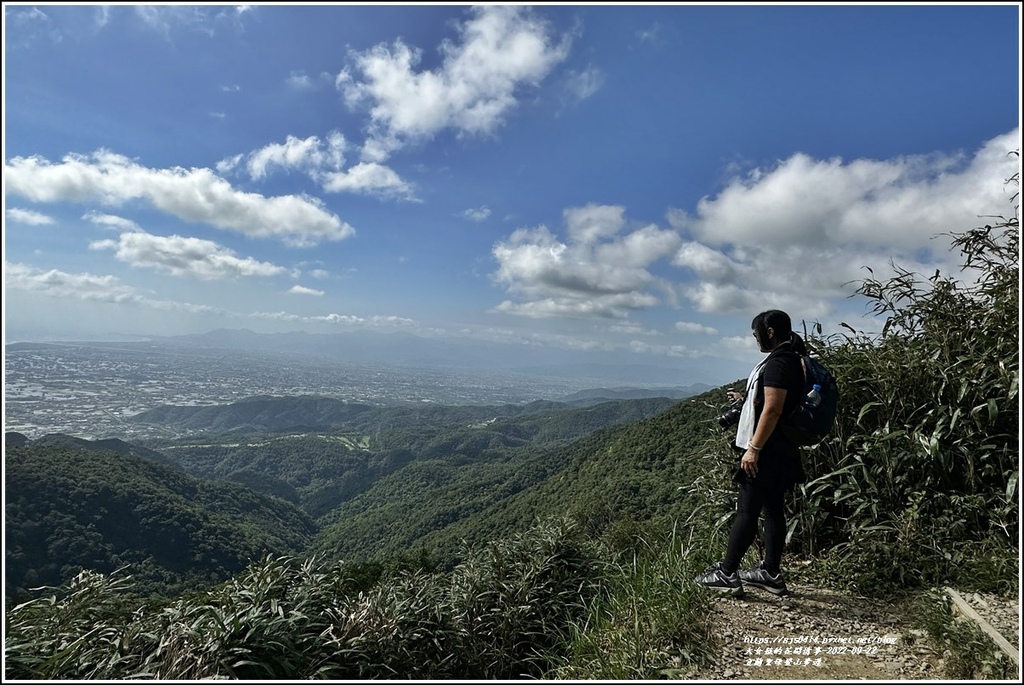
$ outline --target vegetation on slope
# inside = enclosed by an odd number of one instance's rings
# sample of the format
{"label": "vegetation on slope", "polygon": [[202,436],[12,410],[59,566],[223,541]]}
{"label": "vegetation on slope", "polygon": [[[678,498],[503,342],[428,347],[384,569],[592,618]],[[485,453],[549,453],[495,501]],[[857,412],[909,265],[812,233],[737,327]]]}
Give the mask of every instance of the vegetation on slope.
{"label": "vegetation on slope", "polygon": [[6,448],[5,460],[5,595],[9,600],[24,595],[29,588],[62,584],[83,569],[107,573],[130,566],[140,592],[177,594],[188,588],[220,582],[243,570],[250,561],[268,553],[299,553],[306,549],[316,529],[314,521],[291,505],[236,484],[202,480],[136,456],[106,451],[30,446]]}
{"label": "vegetation on slope", "polygon": [[947,582],[968,589],[1006,592],[1017,586],[1019,575],[1019,224],[1014,207],[1014,216],[953,236],[968,275],[978,275],[977,284],[967,285],[937,273],[926,280],[897,267],[897,276],[884,282],[868,278],[858,289],[884,324],[880,335],[856,332],[811,342],[836,375],[844,394],[836,437],[808,454],[811,476],[795,511],[794,551],[828,557],[828,570],[863,593],[888,594]]}

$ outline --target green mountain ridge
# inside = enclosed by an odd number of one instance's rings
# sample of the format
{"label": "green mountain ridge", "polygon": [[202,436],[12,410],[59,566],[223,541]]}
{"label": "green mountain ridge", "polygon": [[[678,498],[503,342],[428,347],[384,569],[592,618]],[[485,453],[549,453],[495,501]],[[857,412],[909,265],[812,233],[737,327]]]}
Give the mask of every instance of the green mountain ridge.
{"label": "green mountain ridge", "polygon": [[[683,515],[695,504],[686,486],[705,465],[693,463],[686,455],[696,446],[708,440],[728,441],[713,419],[717,411],[714,401],[723,391],[717,390],[676,404],[657,415],[626,424],[596,430],[567,445],[555,449],[467,464],[451,460],[418,461],[375,482],[371,487],[319,519],[322,526],[315,549],[334,554],[396,553],[416,547],[448,559],[457,558],[464,543],[472,547],[526,530],[545,518],[568,514],[595,523],[595,529],[617,520],[626,525],[671,525],[672,518]],[[373,531],[392,531],[392,535],[379,539]],[[715,466],[728,468],[724,461]]]}
{"label": "green mountain ridge", "polygon": [[[39,584],[55,585],[69,580],[79,567],[108,573],[120,565],[129,565],[144,587],[172,593],[174,588],[220,581],[263,553],[327,552],[339,559],[366,561],[399,557],[453,525],[472,528],[470,517],[496,506],[553,474],[560,456],[550,457],[551,452],[592,432],[653,416],[674,403],[665,397],[613,401],[581,407],[546,401],[493,407],[415,406],[376,408],[314,397],[248,399],[222,407],[163,407],[149,415],[179,429],[203,424],[211,430],[180,441],[159,440],[147,447],[118,440],[91,441],[55,433],[32,441],[8,433],[7,477],[8,594]],[[341,432],[281,431],[281,427],[299,415],[326,422]],[[321,516],[333,523],[351,515],[347,543],[339,546],[336,528],[328,541],[318,541]],[[467,537],[482,543],[487,535],[475,532]],[[444,550],[452,558],[458,545],[450,542]],[[405,514],[380,517],[380,509]]]}
{"label": "green mountain ridge", "polygon": [[129,566],[142,592],[179,593],[187,589],[222,581],[243,570],[252,560],[268,553],[299,553],[310,544],[317,527],[311,518],[286,501],[258,493],[244,485],[200,479],[133,453],[111,451],[109,440],[89,446],[66,436],[51,436],[21,447],[8,446],[5,455],[5,596],[10,599],[33,587],[66,583],[82,568],[107,573]]}

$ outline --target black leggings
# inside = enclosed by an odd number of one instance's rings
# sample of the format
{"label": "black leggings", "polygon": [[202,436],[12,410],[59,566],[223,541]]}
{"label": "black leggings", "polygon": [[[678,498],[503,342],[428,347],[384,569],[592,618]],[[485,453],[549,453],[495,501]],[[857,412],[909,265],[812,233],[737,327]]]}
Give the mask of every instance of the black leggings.
{"label": "black leggings", "polygon": [[733,573],[738,569],[744,555],[756,537],[759,516],[763,508],[765,515],[764,538],[765,549],[764,569],[774,575],[779,573],[785,543],[786,525],[784,497],[785,491],[783,487],[759,486],[754,482],[747,481],[739,484],[739,494],[737,506],[737,514],[731,530],[727,550],[721,566],[726,573]]}

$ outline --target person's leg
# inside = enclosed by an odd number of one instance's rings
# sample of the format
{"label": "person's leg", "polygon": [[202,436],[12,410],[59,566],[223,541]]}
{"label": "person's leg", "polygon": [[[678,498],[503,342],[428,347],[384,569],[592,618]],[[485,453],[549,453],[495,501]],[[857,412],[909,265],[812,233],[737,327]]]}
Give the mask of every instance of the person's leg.
{"label": "person's leg", "polygon": [[762,568],[775,577],[779,574],[786,537],[785,492],[782,487],[776,487],[764,492],[763,503],[765,516],[764,535],[765,553]]}
{"label": "person's leg", "polygon": [[[730,574],[735,573],[738,569],[744,555],[754,540],[757,533],[759,515],[764,503],[763,491],[752,483],[748,481],[740,484],[737,508],[737,514],[732,527],[725,556],[721,564],[723,571]],[[783,537],[786,531],[783,523]]]}

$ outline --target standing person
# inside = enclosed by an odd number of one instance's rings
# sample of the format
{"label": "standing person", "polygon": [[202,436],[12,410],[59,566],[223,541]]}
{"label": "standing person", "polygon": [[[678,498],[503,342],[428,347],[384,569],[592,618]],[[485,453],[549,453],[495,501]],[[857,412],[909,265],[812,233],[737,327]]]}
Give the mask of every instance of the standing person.
{"label": "standing person", "polygon": [[[780,568],[786,533],[784,494],[804,478],[799,448],[779,430],[780,418],[792,412],[801,402],[805,391],[803,370],[799,356],[807,353],[803,340],[793,332],[789,314],[779,310],[768,310],[754,317],[751,327],[761,352],[769,354],[750,373],[733,448],[742,454],[739,468],[734,477],[739,489],[737,509],[724,558],[696,579],[697,583],[713,590],[736,596],[742,596],[744,583],[781,595],[788,591]],[[739,565],[756,536],[759,516],[763,509],[765,515],[764,540],[765,553],[762,562],[754,568],[740,571]],[[743,395],[728,391],[730,400],[743,399]]]}

